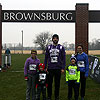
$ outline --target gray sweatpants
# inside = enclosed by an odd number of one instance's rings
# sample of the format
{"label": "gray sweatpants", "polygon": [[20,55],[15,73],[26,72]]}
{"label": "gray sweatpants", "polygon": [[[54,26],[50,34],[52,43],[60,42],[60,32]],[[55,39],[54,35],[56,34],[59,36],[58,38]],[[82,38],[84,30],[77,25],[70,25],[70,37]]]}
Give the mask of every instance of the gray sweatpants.
{"label": "gray sweatpants", "polygon": [[32,90],[32,100],[36,100],[36,84],[35,83],[36,79],[36,75],[31,76],[33,75],[28,75],[27,87],[26,94],[26,100],[30,100],[30,95]]}

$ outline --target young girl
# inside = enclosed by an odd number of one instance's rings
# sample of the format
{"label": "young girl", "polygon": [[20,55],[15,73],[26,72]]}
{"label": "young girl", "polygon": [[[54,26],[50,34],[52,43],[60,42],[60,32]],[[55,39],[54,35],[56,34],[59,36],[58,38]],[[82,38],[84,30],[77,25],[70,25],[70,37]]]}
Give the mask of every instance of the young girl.
{"label": "young girl", "polygon": [[80,72],[76,64],[76,59],[73,55],[70,59],[71,63],[67,68],[66,71],[66,83],[68,83],[68,100],[70,100],[72,97],[72,88],[74,88],[74,92],[75,96],[74,95],[75,99],[76,100],[78,100],[79,92],[79,86],[80,76]]}
{"label": "young girl", "polygon": [[36,100],[36,96],[35,98],[36,94],[35,92],[37,92],[35,90],[37,89],[35,88],[36,84],[35,82],[36,80],[37,66],[39,65],[40,61],[36,56],[37,55],[37,51],[35,50],[31,50],[31,57],[27,58],[26,63],[25,61],[24,72],[25,80],[27,81],[27,85],[26,96],[26,100],[30,100],[30,94],[32,89],[32,100]]}

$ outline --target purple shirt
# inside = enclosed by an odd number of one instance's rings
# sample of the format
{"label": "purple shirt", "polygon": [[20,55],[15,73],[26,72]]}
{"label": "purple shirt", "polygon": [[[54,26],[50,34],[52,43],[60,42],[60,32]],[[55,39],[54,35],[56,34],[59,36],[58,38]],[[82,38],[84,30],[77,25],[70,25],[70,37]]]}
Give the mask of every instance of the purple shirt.
{"label": "purple shirt", "polygon": [[46,67],[48,62],[48,69],[65,69],[66,61],[66,59],[65,50],[63,46],[59,44],[56,46],[55,46],[51,44],[52,45],[49,45],[46,49],[45,58],[44,63]]}
{"label": "purple shirt", "polygon": [[32,57],[31,57],[27,58],[27,59],[24,66],[24,76],[27,76],[29,74],[33,75],[36,74],[37,66],[39,63],[40,65],[40,60],[36,58],[38,57],[35,58],[37,59],[32,59]]}

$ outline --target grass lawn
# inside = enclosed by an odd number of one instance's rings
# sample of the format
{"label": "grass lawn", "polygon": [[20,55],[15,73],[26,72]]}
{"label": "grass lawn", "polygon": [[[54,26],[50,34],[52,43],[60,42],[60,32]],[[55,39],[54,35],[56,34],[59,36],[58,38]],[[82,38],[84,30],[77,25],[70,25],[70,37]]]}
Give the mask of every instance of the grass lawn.
{"label": "grass lawn", "polygon": [[[9,69],[5,72],[0,72],[0,100],[25,100],[26,84],[26,82],[24,80],[24,66],[25,60],[31,55],[26,54],[28,55],[15,54],[17,55],[12,55],[12,64],[10,69]],[[85,100],[100,100],[100,84],[99,84],[95,82],[89,78],[88,77],[87,82],[86,95]],[[67,100],[67,85],[65,81],[65,74],[62,74],[61,81],[60,93],[60,97],[61,99],[59,100]],[[38,57],[43,64],[44,56],[45,55],[38,55]],[[69,63],[69,59],[70,55],[67,55],[66,58],[67,63],[66,65],[70,64]],[[51,98],[54,98],[54,94],[53,97]],[[71,99],[74,100],[74,99],[75,98]],[[17,72],[18,71],[20,72]]]}

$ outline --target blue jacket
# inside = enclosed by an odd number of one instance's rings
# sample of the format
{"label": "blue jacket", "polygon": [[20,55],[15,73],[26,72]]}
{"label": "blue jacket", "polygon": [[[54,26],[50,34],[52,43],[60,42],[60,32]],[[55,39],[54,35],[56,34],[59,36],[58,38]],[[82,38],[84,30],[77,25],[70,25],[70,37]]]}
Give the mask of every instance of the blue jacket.
{"label": "blue jacket", "polygon": [[85,72],[85,77],[88,77],[89,67],[88,55],[83,52],[82,54],[78,54],[75,56],[77,60],[77,66],[79,67],[80,71],[81,72]]}

